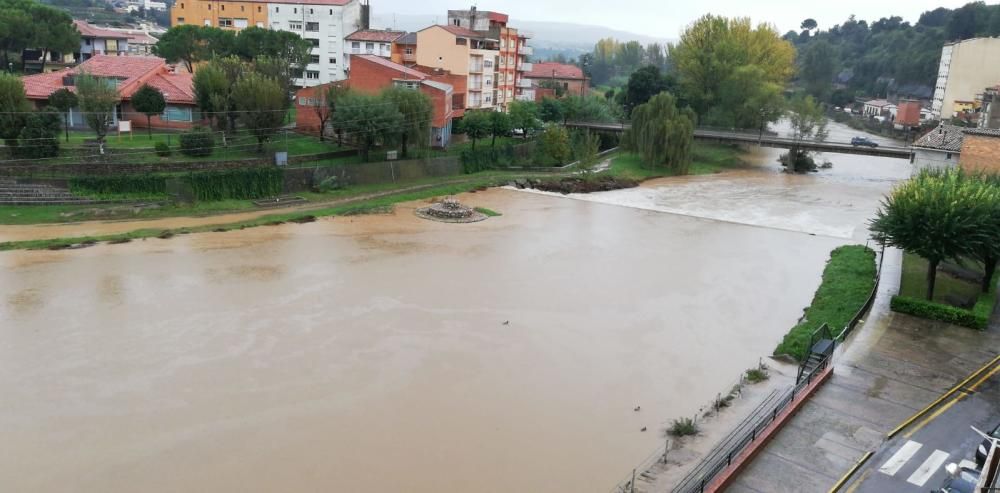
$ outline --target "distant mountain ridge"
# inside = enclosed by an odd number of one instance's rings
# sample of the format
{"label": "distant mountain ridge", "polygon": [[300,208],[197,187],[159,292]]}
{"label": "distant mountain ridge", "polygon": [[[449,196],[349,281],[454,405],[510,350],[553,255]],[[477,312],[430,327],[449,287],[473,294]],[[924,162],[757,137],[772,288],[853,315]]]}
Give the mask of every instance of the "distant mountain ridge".
{"label": "distant mountain ridge", "polygon": [[[644,45],[654,42],[666,43],[669,38],[659,38],[600,26],[558,22],[535,21],[511,19],[510,26],[532,32],[534,36],[530,44],[537,48],[552,52],[559,51],[583,53],[591,51],[598,40],[610,37],[622,41],[636,40]],[[408,31],[416,31],[436,23],[443,24],[447,22],[446,15],[403,14],[381,13],[375,12],[372,17],[372,28],[389,28]]]}

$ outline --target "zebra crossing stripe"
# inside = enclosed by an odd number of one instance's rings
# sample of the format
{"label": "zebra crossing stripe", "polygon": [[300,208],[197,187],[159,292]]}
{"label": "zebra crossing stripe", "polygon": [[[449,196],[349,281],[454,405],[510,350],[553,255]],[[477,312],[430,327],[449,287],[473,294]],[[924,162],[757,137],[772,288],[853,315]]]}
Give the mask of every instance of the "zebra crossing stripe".
{"label": "zebra crossing stripe", "polygon": [[921,487],[933,476],[949,457],[949,453],[939,450],[935,450],[917,469],[907,480],[907,482]]}
{"label": "zebra crossing stripe", "polygon": [[909,440],[892,456],[879,468],[879,472],[891,476],[895,475],[899,470],[922,446],[920,443]]}

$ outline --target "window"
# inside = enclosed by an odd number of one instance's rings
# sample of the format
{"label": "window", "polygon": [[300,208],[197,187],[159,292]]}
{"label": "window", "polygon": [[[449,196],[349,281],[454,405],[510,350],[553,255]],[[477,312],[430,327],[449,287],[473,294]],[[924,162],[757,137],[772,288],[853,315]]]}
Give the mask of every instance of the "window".
{"label": "window", "polygon": [[178,17],[177,19],[177,23],[180,24],[184,24],[185,20],[185,18],[183,17]]}
{"label": "window", "polygon": [[289,21],[289,29],[292,30],[302,30],[302,23],[297,21]]}
{"label": "window", "polygon": [[333,9],[330,9],[329,11],[329,15],[333,15]]}
{"label": "window", "polygon": [[460,25],[460,23],[459,19],[454,19],[453,21],[453,25],[458,26]]}
{"label": "window", "polygon": [[413,55],[414,53],[413,48],[411,47],[407,47],[404,49],[404,53],[407,55]]}
{"label": "window", "polygon": [[223,4],[224,5],[220,5],[220,10],[223,11],[225,10],[225,5]]}
{"label": "window", "polygon": [[105,51],[109,54],[118,52],[118,44],[117,40],[113,39],[105,39]]}
{"label": "window", "polygon": [[234,26],[241,29],[249,27],[248,26],[248,20],[246,19],[234,19]]}
{"label": "window", "polygon": [[293,13],[297,14],[297,10],[298,10],[297,8],[293,8]]}
{"label": "window", "polygon": [[490,78],[486,78],[485,81],[485,85],[488,86],[492,86],[492,79]]}
{"label": "window", "polygon": [[219,18],[219,27],[232,27],[233,23],[232,19],[228,18]]}
{"label": "window", "polygon": [[280,11],[279,7],[276,6],[275,9],[275,13],[278,13]]}
{"label": "window", "polygon": [[467,40],[464,38],[456,38],[456,45],[459,45],[464,46],[467,44]]}
{"label": "window", "polygon": [[242,13],[243,12],[245,11],[245,7],[241,5],[240,8]]}
{"label": "window", "polygon": [[948,152],[950,153],[946,153],[946,160],[951,160],[952,157],[952,153]]}
{"label": "window", "polygon": [[181,8],[182,9],[186,8],[185,7],[183,2],[180,4]]}
{"label": "window", "polygon": [[307,79],[319,79],[319,72],[317,71],[313,71],[307,70],[305,73]]}
{"label": "window", "polygon": [[204,19],[204,25],[207,26],[211,27],[212,25],[212,23],[211,19]]}
{"label": "window", "polygon": [[337,63],[337,59],[334,57],[330,57],[329,60],[329,64],[335,64]]}
{"label": "window", "polygon": [[356,54],[360,54],[360,42],[352,42],[352,52]]}
{"label": "window", "polygon": [[261,6],[257,6],[257,11],[259,14],[262,10],[262,7]]}
{"label": "window", "polygon": [[309,14],[313,14],[314,12],[314,11],[311,7],[309,10]]}
{"label": "window", "polygon": [[181,107],[168,105],[161,116],[161,120],[166,121],[189,122],[193,121],[192,109],[189,107]]}
{"label": "window", "polygon": [[367,54],[372,54],[374,51],[374,43],[366,43],[365,45],[365,49]]}
{"label": "window", "polygon": [[309,63],[317,64],[320,63],[320,59],[319,55],[310,55],[310,61]]}
{"label": "window", "polygon": [[212,10],[212,5],[210,4],[208,4],[208,10]]}
{"label": "window", "polygon": [[260,28],[264,28],[264,23],[262,22],[256,22],[256,27]]}
{"label": "window", "polygon": [[493,66],[493,61],[489,60],[485,60],[487,61],[484,61],[484,68],[490,68],[490,70]]}
{"label": "window", "polygon": [[306,38],[304,39],[310,43],[312,47],[319,47],[319,39],[311,38]]}
{"label": "window", "polygon": [[419,88],[419,81],[403,80],[394,80],[392,84],[396,87],[400,87],[415,90]]}
{"label": "window", "polygon": [[305,30],[308,31],[319,31],[319,23],[317,22],[307,22],[305,26]]}

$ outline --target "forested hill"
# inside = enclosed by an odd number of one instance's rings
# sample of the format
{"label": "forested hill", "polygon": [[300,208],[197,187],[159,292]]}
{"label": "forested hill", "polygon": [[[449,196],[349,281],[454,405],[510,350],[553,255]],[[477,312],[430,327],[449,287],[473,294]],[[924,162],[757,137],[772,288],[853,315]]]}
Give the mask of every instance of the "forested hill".
{"label": "forested hill", "polygon": [[817,29],[817,21],[808,18],[803,22],[801,32],[790,31],[783,38],[795,44],[798,52],[799,79],[810,91],[822,96],[831,79],[848,86],[846,90],[834,91],[831,95],[834,103],[859,95],[882,96],[895,93],[904,96],[930,97],[933,89],[942,47],[945,42],[1000,35],[1000,5],[987,5],[983,2],[975,2],[956,9],[940,8],[923,13],[914,26],[898,17],[883,18],[869,24],[852,16],[845,22],[825,30]]}

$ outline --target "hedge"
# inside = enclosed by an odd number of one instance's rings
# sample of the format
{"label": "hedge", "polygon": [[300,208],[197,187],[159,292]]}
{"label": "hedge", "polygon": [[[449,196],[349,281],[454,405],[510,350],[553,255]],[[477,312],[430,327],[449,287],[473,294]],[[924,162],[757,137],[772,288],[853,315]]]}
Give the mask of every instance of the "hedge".
{"label": "hedge", "polygon": [[894,296],[891,301],[891,309],[894,311],[932,320],[940,321],[952,324],[984,331],[988,325],[995,308],[997,300],[997,277],[995,276],[992,283],[992,287],[988,293],[980,293],[977,302],[971,310],[964,309],[931,301],[904,296]]}
{"label": "hedge", "polygon": [[166,194],[166,178],[159,176],[134,176],[124,175],[113,177],[87,177],[73,178],[69,180],[69,188],[73,194],[94,196],[123,195],[142,195],[146,196]]}
{"label": "hedge", "polygon": [[271,168],[263,167],[258,168],[211,172],[193,173],[185,177],[184,181],[191,186],[195,198],[204,201],[214,201],[232,199],[253,199],[277,196],[282,192],[284,183],[282,170],[278,168]]}
{"label": "hedge", "polygon": [[868,299],[875,285],[876,268],[874,251],[862,245],[847,245],[833,250],[822,277],[822,282],[815,294],[811,304],[798,324],[791,329],[774,351],[775,355],[787,354],[801,361],[808,355],[811,334],[825,322],[836,334],[849,323]]}

